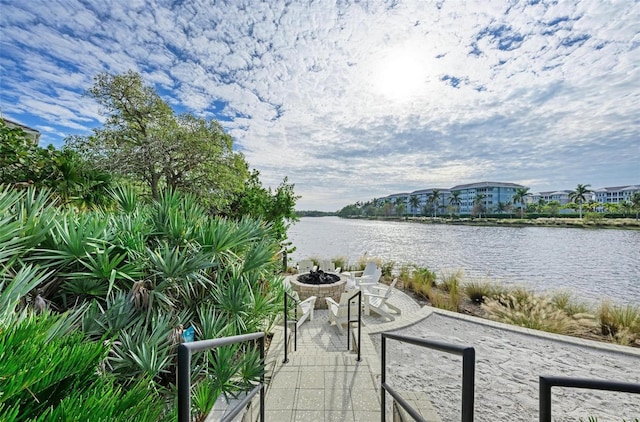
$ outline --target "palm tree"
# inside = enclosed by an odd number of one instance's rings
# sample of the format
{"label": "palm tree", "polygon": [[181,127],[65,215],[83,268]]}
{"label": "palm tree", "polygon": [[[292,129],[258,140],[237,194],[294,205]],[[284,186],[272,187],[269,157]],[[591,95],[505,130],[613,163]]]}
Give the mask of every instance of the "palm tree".
{"label": "palm tree", "polygon": [[522,220],[524,213],[524,200],[526,197],[529,190],[529,188],[518,188],[515,192],[512,199],[514,204],[518,203],[520,204],[520,208],[521,218]]}
{"label": "palm tree", "polygon": [[401,217],[404,212],[405,202],[406,198],[404,197],[399,197],[395,198],[394,203],[396,210],[396,214]]}
{"label": "palm tree", "polygon": [[583,204],[586,200],[586,195],[592,192],[589,188],[590,184],[583,185],[578,183],[576,190],[569,193],[569,199],[573,202],[578,204],[579,208],[579,215],[582,219],[582,212]]}
{"label": "palm tree", "polygon": [[437,215],[438,202],[439,200],[442,196],[439,189],[433,189],[427,200],[433,207],[433,217],[436,217]]}
{"label": "palm tree", "polygon": [[640,210],[640,192],[635,192],[631,195],[630,200],[631,204],[633,208],[636,212],[636,220],[640,219],[639,218]]}
{"label": "palm tree", "polygon": [[488,196],[485,194],[477,193],[474,199],[474,204],[473,211],[479,215],[480,219],[485,208],[484,199]]}
{"label": "palm tree", "polygon": [[414,218],[415,216],[415,211],[418,207],[419,209],[420,201],[419,196],[415,195],[411,195],[409,199],[409,203],[411,207],[413,214]]}
{"label": "palm tree", "polygon": [[451,195],[449,199],[449,204],[455,207],[456,209],[456,213],[459,214],[459,208],[461,204],[461,200],[460,198],[461,192],[456,190],[456,191],[451,192]]}

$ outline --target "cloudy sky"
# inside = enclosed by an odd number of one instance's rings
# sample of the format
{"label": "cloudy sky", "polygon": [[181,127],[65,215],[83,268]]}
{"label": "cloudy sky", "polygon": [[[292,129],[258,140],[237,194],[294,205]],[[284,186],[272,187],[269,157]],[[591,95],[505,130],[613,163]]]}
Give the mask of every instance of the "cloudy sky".
{"label": "cloudy sky", "polygon": [[252,167],[260,170],[264,184],[276,187],[286,175],[297,187],[299,209],[336,210],[348,204],[400,192],[480,181],[520,182],[535,191],[575,188],[579,182],[595,187],[640,184],[640,1],[628,0],[523,1],[411,0],[382,1],[316,0],[223,1],[177,0],[172,1],[132,0],[0,0],[0,105],[3,116],[40,129],[43,143],[61,146],[69,134],[87,134],[104,120],[96,103],[83,95],[98,72],[123,73],[130,69],[141,73],[176,110],[220,120]]}

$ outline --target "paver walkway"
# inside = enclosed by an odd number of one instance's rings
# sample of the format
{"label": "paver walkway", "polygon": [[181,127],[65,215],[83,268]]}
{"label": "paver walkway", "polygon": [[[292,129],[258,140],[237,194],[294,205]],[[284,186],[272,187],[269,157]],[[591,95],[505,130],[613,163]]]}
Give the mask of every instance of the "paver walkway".
{"label": "paver walkway", "polygon": [[[282,329],[277,330],[272,341],[267,358],[268,370],[271,375],[265,401],[265,420],[270,421],[286,422],[291,421],[334,421],[347,422],[380,420],[380,362],[365,331],[362,336],[361,362],[356,361],[357,354],[347,351],[347,334],[340,334],[336,326],[328,324],[328,310],[316,310],[314,320],[305,322],[299,329],[297,351],[290,352],[288,362],[283,364],[284,354]],[[389,328],[404,326],[413,321],[420,308],[416,302],[397,288],[388,302],[402,309],[402,315],[392,322],[373,314],[363,317],[364,326],[370,331],[372,327]]]}

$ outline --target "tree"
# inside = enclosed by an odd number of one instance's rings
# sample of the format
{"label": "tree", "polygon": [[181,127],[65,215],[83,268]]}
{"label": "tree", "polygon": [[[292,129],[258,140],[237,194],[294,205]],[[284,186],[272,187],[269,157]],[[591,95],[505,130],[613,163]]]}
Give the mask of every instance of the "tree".
{"label": "tree", "polygon": [[630,202],[632,206],[636,213],[636,220],[640,219],[639,218],[640,210],[640,192],[635,192],[631,195],[630,200]]}
{"label": "tree", "polygon": [[437,217],[437,209],[439,205],[438,202],[439,200],[442,196],[439,189],[433,189],[431,193],[429,195],[427,199],[427,202],[432,205],[433,209],[433,217]]}
{"label": "tree", "polygon": [[451,195],[449,199],[449,204],[455,207],[456,209],[456,213],[459,213],[459,208],[461,204],[461,197],[460,199],[461,192],[457,190],[452,192],[451,191]]}
{"label": "tree", "polygon": [[481,218],[486,209],[486,204],[485,206],[484,199],[488,196],[485,194],[477,193],[475,196],[474,200],[473,213],[477,215]]}
{"label": "tree", "polygon": [[401,217],[404,213],[405,207],[406,209],[405,202],[406,198],[404,197],[399,197],[395,198],[394,203],[396,210],[396,214]]}
{"label": "tree", "polygon": [[514,195],[512,199],[514,204],[518,203],[520,204],[520,208],[521,220],[523,217],[525,208],[524,203],[524,201],[526,197],[529,190],[529,188],[517,188]]}
{"label": "tree", "polygon": [[409,199],[409,204],[411,208],[414,218],[415,216],[416,209],[418,209],[420,205],[420,200],[419,196],[415,195],[411,195]]}
{"label": "tree", "polygon": [[583,204],[586,200],[587,195],[592,192],[589,188],[590,186],[589,184],[583,185],[578,183],[576,190],[569,193],[569,198],[573,203],[577,203],[579,208],[579,215],[582,219],[582,212]]}
{"label": "tree", "polygon": [[294,185],[289,183],[287,178],[285,177],[282,183],[273,192],[271,188],[264,188],[259,178],[259,172],[255,169],[246,182],[244,190],[236,195],[230,206],[231,211],[229,215],[234,218],[239,219],[245,216],[249,216],[267,221],[271,223],[275,232],[275,236],[278,241],[284,241],[287,237],[287,231],[292,222],[298,221],[295,211],[295,206],[296,200],[300,197],[295,195],[294,190]]}
{"label": "tree", "polygon": [[162,100],[152,87],[144,85],[140,74],[130,71],[121,75],[102,73],[96,76],[93,87],[87,93],[100,104],[108,116],[103,127],[94,130],[92,135],[85,137],[69,137],[66,146],[77,151],[101,168],[143,182],[148,187],[153,198],[158,199],[161,189],[168,188],[194,193],[212,212],[226,213],[231,198],[244,189],[245,182],[249,177],[249,170],[242,154],[234,152],[232,139],[215,120],[208,121],[189,114],[177,116],[166,102]]}

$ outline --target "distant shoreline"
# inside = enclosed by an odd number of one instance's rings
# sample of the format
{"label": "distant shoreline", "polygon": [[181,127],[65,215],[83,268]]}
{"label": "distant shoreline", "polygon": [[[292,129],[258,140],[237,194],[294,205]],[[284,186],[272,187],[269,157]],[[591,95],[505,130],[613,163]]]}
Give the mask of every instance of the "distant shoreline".
{"label": "distant shoreline", "polygon": [[570,228],[609,229],[640,230],[640,220],[636,220],[632,218],[618,218],[614,219],[606,218],[596,219],[582,218],[542,217],[533,219],[507,218],[460,218],[438,217],[384,217],[380,216],[372,217],[340,217],[339,218],[368,220],[387,221],[410,222],[424,224],[444,224],[499,227],[547,227]]}

